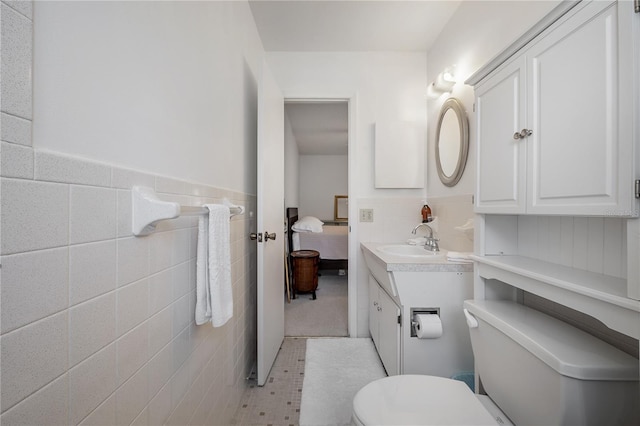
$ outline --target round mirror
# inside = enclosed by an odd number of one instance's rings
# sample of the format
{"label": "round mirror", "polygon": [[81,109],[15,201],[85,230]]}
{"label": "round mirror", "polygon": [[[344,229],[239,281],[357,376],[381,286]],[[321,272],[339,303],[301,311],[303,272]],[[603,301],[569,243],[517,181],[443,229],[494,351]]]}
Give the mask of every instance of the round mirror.
{"label": "round mirror", "polygon": [[469,138],[467,117],[460,101],[454,98],[450,98],[446,100],[441,109],[436,130],[436,142],[435,147],[437,171],[441,181],[447,186],[454,186],[460,179],[465,169],[468,154]]}

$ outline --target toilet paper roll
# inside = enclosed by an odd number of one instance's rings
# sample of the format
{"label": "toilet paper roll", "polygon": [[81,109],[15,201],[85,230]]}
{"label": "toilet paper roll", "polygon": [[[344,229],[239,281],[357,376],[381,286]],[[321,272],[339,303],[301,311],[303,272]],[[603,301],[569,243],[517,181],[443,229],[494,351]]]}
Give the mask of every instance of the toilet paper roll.
{"label": "toilet paper roll", "polygon": [[415,316],[416,326],[415,324],[416,334],[419,339],[430,339],[437,338],[441,337],[443,332],[442,325],[440,318],[437,314],[417,314]]}

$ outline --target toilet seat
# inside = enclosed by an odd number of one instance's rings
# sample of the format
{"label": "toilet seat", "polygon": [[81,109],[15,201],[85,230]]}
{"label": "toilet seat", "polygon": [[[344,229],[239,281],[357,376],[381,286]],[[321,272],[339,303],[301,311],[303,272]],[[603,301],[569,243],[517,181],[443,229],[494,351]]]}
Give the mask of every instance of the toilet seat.
{"label": "toilet seat", "polygon": [[497,423],[465,383],[450,379],[440,377],[421,375],[400,375],[388,377],[371,382],[358,391],[353,402],[353,422],[358,425],[496,425]]}

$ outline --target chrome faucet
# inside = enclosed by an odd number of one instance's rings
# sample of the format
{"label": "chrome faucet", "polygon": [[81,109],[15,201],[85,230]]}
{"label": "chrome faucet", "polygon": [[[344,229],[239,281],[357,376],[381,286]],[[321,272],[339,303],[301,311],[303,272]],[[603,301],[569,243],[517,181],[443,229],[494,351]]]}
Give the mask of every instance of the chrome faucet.
{"label": "chrome faucet", "polygon": [[421,226],[425,226],[429,231],[429,235],[426,239],[426,242],[424,246],[425,249],[434,252],[438,252],[439,250],[438,241],[440,240],[433,237],[433,229],[426,223],[420,223],[412,230],[412,234],[416,234],[417,229],[421,227]]}

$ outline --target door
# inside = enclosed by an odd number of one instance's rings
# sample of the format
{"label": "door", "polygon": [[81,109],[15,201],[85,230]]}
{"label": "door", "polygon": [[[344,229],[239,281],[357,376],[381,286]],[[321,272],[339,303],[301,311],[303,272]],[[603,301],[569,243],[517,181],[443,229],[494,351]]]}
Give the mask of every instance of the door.
{"label": "door", "polygon": [[[624,120],[624,114],[618,114],[618,64],[617,5],[598,2],[586,7],[547,36],[531,47],[527,54],[528,70],[528,97],[530,105],[527,123],[534,133],[527,139],[529,169],[528,192],[531,205],[527,207],[527,212],[537,214],[620,215],[625,201],[630,198],[624,189],[631,188],[631,179],[619,182],[618,174],[627,160],[620,150],[621,142],[618,137],[618,120]],[[629,85],[622,90],[631,90]]]}
{"label": "door", "polygon": [[369,328],[372,339],[376,347],[380,352],[379,331],[379,318],[378,320],[379,312],[379,286],[376,280],[369,274]]}
{"label": "door", "polygon": [[400,374],[399,360],[400,344],[400,326],[399,322],[400,310],[393,300],[384,290],[380,289],[379,292],[379,316],[378,314],[379,323],[378,327],[380,344],[379,349],[380,356],[383,362],[388,375],[390,376]]}
{"label": "door", "polygon": [[476,194],[476,213],[507,213],[516,214],[525,212],[526,194],[526,139],[514,139],[514,134],[521,131],[526,120],[525,101],[525,57],[520,57],[476,88],[477,128],[478,148]]}
{"label": "door", "polygon": [[284,235],[283,231],[284,205],[284,100],[281,92],[267,66],[263,62],[261,79],[258,91],[258,136],[257,159],[257,230],[258,234],[257,251],[257,381],[259,386],[263,386],[272,367],[284,337]]}

